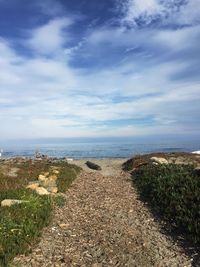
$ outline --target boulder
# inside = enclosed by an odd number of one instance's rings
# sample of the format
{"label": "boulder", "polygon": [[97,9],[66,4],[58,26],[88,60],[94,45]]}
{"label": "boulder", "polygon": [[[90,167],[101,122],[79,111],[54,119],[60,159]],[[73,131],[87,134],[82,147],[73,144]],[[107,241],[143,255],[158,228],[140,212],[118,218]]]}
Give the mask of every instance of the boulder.
{"label": "boulder", "polygon": [[1,202],[1,207],[9,207],[13,205],[19,204],[27,202],[27,201],[12,199],[6,199],[2,201]]}
{"label": "boulder", "polygon": [[88,161],[85,163],[90,169],[99,170],[101,170],[101,167],[98,165],[92,162]]}
{"label": "boulder", "polygon": [[160,164],[168,164],[168,162],[165,158],[157,157],[151,157],[150,159],[150,163],[151,161],[153,165],[154,163],[155,165]]}

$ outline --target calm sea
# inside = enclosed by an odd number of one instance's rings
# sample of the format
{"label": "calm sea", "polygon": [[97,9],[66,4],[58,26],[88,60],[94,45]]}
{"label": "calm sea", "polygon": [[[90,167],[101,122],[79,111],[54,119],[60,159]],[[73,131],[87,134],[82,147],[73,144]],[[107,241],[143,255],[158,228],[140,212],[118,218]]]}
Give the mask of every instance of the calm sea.
{"label": "calm sea", "polygon": [[190,152],[200,150],[200,143],[196,141],[159,141],[144,142],[125,140],[113,140],[115,141],[110,140],[105,142],[100,141],[96,142],[89,142],[81,141],[83,142],[65,141],[60,142],[60,141],[43,142],[45,143],[39,142],[40,143],[35,142],[18,143],[14,143],[0,144],[0,149],[3,149],[2,157],[6,157],[24,156],[28,156],[33,157],[36,151],[51,157],[59,157],[57,158],[67,157],[76,159],[87,158],[125,158],[130,157],[136,154],[140,154],[154,152],[182,152],[180,151]]}

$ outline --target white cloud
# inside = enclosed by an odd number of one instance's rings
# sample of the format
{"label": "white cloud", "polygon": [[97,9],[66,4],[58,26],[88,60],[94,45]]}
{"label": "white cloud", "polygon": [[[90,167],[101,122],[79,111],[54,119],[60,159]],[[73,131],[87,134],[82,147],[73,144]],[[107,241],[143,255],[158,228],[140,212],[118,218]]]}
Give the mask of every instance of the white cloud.
{"label": "white cloud", "polygon": [[197,26],[179,29],[175,29],[173,30],[169,29],[165,30],[159,30],[155,36],[155,40],[164,44],[164,45],[169,47],[174,50],[179,50],[179,51],[187,48],[188,49],[192,49],[195,44],[196,47],[196,42],[193,42],[193,40],[196,40],[200,35],[200,25],[197,25]]}
{"label": "white cloud", "polygon": [[[156,31],[148,30],[140,31],[136,30],[126,31],[121,28],[117,30],[111,29],[95,29],[87,38],[81,46],[77,44],[73,53],[63,54],[66,58],[57,57],[65,48],[64,44],[65,38],[62,33],[62,29],[68,24],[62,20],[54,20],[34,31],[31,48],[33,48],[36,54],[34,58],[28,58],[21,56],[4,40],[0,39],[0,51],[2,55],[0,65],[3,75],[0,81],[0,124],[4,126],[1,130],[1,137],[56,137],[79,136],[102,136],[133,135],[160,133],[176,133],[180,131],[190,132],[199,131],[199,126],[190,128],[190,124],[184,124],[182,119],[194,114],[198,114],[199,108],[199,83],[193,82],[188,85],[180,81],[171,81],[170,76],[178,70],[182,70],[188,63],[160,60],[160,54],[156,51],[167,42],[166,50],[169,54],[174,51],[173,47],[176,43],[181,49],[181,43],[186,41],[189,35],[192,43],[195,34],[185,29],[178,31],[176,36],[173,31]],[[79,54],[76,55],[83,46],[89,52],[96,54],[100,45],[106,42],[107,56],[114,49],[121,47],[124,52],[125,59],[112,66],[105,66],[101,69],[86,69],[72,68],[69,62],[70,57],[76,56],[79,60]],[[126,126],[122,126],[118,122],[114,127],[110,122],[116,120],[141,119],[152,115],[154,125],[135,125],[130,123]],[[49,33],[58,37],[56,42],[47,46],[50,41]],[[131,57],[135,50],[131,48],[141,48],[144,44],[146,51],[138,52]],[[146,57],[149,53],[154,53],[152,47],[157,47],[153,59]],[[41,32],[48,38],[43,38]],[[52,56],[46,57],[47,52]],[[101,53],[97,61],[101,59]],[[32,41],[28,40],[29,46]]]}
{"label": "white cloud", "polygon": [[61,48],[63,48],[65,42],[69,41],[69,37],[66,32],[67,31],[63,31],[73,23],[72,19],[64,18],[60,18],[62,19],[55,19],[50,21],[49,23],[39,27],[31,32],[31,37],[28,42],[29,47],[35,51],[36,53],[44,55],[53,55],[57,53]]}
{"label": "white cloud", "polygon": [[191,25],[195,25],[200,23],[200,1],[198,0],[188,0],[186,5],[184,5],[181,7],[177,17],[177,14],[174,14],[172,18],[175,22],[181,25],[187,25],[187,24]]}
{"label": "white cloud", "polygon": [[183,1],[177,0],[173,1],[169,0],[164,1],[158,0],[118,0],[119,5],[118,8],[122,10],[123,15],[122,20],[122,24],[137,26],[139,20],[144,24],[149,25],[153,20],[159,19],[165,24],[169,24],[174,23],[178,24],[183,25],[187,24],[192,25],[196,24],[200,22],[200,9],[199,0],[191,0]]}

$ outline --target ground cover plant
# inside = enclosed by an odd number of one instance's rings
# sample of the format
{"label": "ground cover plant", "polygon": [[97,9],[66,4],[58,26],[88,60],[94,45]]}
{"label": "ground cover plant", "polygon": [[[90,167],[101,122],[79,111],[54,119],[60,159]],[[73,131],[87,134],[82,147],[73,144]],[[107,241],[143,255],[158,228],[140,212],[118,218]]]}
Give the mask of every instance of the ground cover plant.
{"label": "ground cover plant", "polygon": [[54,206],[58,205],[62,206],[64,201],[61,196],[40,196],[31,190],[25,189],[25,186],[31,181],[37,180],[38,175],[44,172],[51,172],[55,167],[59,169],[57,184],[59,192],[65,192],[80,170],[80,168],[74,165],[69,164],[64,161],[57,161],[51,162],[45,161],[23,160],[25,161],[10,160],[12,161],[0,162],[0,202],[5,199],[14,199],[23,200],[24,203],[11,206],[12,207],[0,207],[0,266],[6,267],[16,255],[30,251],[32,244],[37,241],[37,239],[40,235],[42,228],[48,224],[51,218],[51,213]]}
{"label": "ground cover plant", "polygon": [[200,178],[194,171],[194,167],[191,165],[177,165],[173,164],[163,165],[151,165],[149,164],[136,169],[132,174],[134,184],[136,185],[143,198],[145,198],[152,206],[154,210],[159,211],[168,222],[174,227],[182,232],[191,240],[197,244],[200,244]]}

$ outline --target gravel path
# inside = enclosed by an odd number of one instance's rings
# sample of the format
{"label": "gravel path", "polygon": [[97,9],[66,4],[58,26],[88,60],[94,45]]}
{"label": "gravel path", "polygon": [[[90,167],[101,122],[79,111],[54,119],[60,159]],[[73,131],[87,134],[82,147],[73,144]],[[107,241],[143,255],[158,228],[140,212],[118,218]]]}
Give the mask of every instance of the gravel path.
{"label": "gravel path", "polygon": [[[163,267],[178,267],[191,266],[190,260],[173,241],[160,232],[159,226],[154,220],[152,216],[141,201],[137,199],[137,194],[135,190],[131,185],[130,178],[128,174],[121,171],[119,167],[120,160],[115,167],[114,176],[111,176],[109,170],[105,176],[105,167],[111,168],[106,164],[101,172],[91,172],[86,169],[82,172],[65,195],[66,203],[64,207],[60,208],[56,208],[54,218],[52,224],[43,231],[41,240],[29,256],[20,256],[14,259],[14,266],[31,266],[36,267],[49,266],[104,267],[114,266],[146,267],[150,266]],[[79,162],[77,164],[81,165],[83,163]]]}

